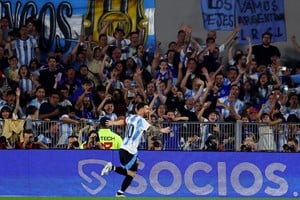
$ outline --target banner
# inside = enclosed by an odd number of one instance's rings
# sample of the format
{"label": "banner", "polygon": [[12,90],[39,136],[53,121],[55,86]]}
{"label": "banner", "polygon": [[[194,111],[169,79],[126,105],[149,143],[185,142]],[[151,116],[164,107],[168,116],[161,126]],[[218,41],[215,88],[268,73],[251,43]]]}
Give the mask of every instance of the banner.
{"label": "banner", "polygon": [[[245,152],[195,152],[141,151],[139,155],[140,161],[139,170],[131,185],[126,192],[126,196],[145,197],[209,197],[213,198],[222,197],[254,197],[299,197],[300,186],[299,182],[300,170],[298,166],[299,153],[263,153],[257,152],[253,153]],[[118,151],[108,150],[1,150],[0,155],[3,161],[0,166],[0,196],[108,196],[114,196],[121,185],[123,177],[113,172],[106,176],[100,175],[102,169],[107,162],[112,161],[115,165],[119,164]]]}
{"label": "banner", "polygon": [[268,1],[262,0],[237,0],[237,13],[238,23],[242,28],[239,35],[239,41],[242,45],[247,43],[246,37],[248,36],[252,39],[252,43],[256,44],[262,42],[262,33],[267,32],[273,33],[272,42],[286,41],[286,32],[284,2],[283,0],[272,0]]}
{"label": "banner", "polygon": [[20,0],[5,0],[0,2],[0,6],[1,16],[5,16],[9,18],[11,29],[15,29],[24,24],[29,17],[36,17],[41,26],[40,49],[46,51],[53,51],[57,48],[61,48],[65,52],[70,52],[72,48],[78,41],[78,35],[82,34],[86,36],[92,35],[95,42],[98,41],[99,32],[103,26],[111,20],[114,22],[107,28],[107,34],[112,35],[117,26],[121,26],[124,28],[126,36],[128,36],[130,32],[140,30],[143,35],[145,45],[150,45],[155,46],[154,27],[154,17],[155,7],[154,0],[89,0],[85,1],[81,0],[68,0],[62,1],[58,0],[44,1]]}
{"label": "banner", "polygon": [[204,28],[207,30],[233,30],[235,26],[235,0],[201,0],[202,15]]}

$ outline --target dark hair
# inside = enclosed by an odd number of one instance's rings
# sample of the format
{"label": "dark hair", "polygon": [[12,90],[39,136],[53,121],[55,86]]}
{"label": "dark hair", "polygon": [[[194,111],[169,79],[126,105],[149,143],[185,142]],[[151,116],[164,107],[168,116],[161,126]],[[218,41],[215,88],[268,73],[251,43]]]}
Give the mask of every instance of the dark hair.
{"label": "dark hair", "polygon": [[18,74],[21,79],[21,70],[19,69],[23,68],[26,68],[27,69],[27,73],[25,77],[28,78],[30,78],[30,73],[28,69],[28,66],[24,64],[25,65],[22,65],[19,67]]}
{"label": "dark hair", "polygon": [[209,37],[207,38],[206,39],[206,43],[211,42],[213,42],[214,44],[215,40],[213,37]]}
{"label": "dark hair", "polygon": [[68,135],[68,140],[70,138],[74,138],[78,139],[78,136],[74,135],[70,135],[69,137]]}
{"label": "dark hair", "polygon": [[12,112],[9,106],[5,105],[1,108],[1,112],[0,110],[1,114],[6,111],[11,113]]}
{"label": "dark hair", "polygon": [[26,108],[26,113],[29,115],[31,115],[35,113],[38,109],[36,106],[30,105]]}
{"label": "dark hair", "polygon": [[94,133],[97,135],[95,141],[98,142],[100,141],[100,139],[98,134],[96,130],[91,130],[90,132],[89,130],[88,137],[88,138]]}
{"label": "dark hair", "polygon": [[147,105],[149,105],[143,102],[141,102],[136,105],[136,109],[139,110],[142,108],[143,108]]}
{"label": "dark hair", "polygon": [[264,32],[262,35],[262,38],[267,35],[271,37],[269,38],[272,39],[272,35],[273,37],[272,33],[268,32]]}
{"label": "dark hair", "polygon": [[9,61],[15,58],[15,59],[19,60],[18,59],[16,55],[13,55],[8,58]]}
{"label": "dark hair", "polygon": [[25,129],[23,132],[23,134],[34,134],[33,130],[31,129]]}
{"label": "dark hair", "polygon": [[65,106],[61,108],[61,114],[68,114],[72,112],[75,112],[75,108],[73,106],[69,105],[67,106]]}
{"label": "dark hair", "polygon": [[45,87],[41,85],[39,86],[37,86],[35,90],[36,93],[39,89],[44,89],[45,91]]}
{"label": "dark hair", "polygon": [[58,95],[60,98],[60,92],[58,90],[54,89],[53,89],[50,94],[49,96],[56,95]]}

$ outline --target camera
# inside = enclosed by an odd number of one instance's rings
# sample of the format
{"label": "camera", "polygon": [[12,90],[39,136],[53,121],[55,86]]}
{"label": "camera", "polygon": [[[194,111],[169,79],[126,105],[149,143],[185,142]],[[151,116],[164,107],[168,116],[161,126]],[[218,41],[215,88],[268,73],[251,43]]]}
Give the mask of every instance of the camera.
{"label": "camera", "polygon": [[208,151],[218,151],[218,148],[217,137],[213,135],[210,135],[205,142],[205,146],[206,146],[205,150]]}
{"label": "camera", "polygon": [[38,141],[38,138],[36,137],[30,136],[29,138],[29,142],[27,143],[33,143]]}
{"label": "camera", "polygon": [[284,144],[282,147],[283,147],[283,151],[286,152],[296,152],[295,146],[293,145]]}
{"label": "camera", "polygon": [[72,149],[78,149],[80,145],[78,141],[76,141],[72,142],[71,150]]}
{"label": "camera", "polygon": [[151,150],[161,150],[162,146],[161,138],[158,136],[155,136],[151,137],[150,151]]}
{"label": "camera", "polygon": [[242,152],[251,152],[252,151],[252,147],[248,144],[242,144],[240,148]]}

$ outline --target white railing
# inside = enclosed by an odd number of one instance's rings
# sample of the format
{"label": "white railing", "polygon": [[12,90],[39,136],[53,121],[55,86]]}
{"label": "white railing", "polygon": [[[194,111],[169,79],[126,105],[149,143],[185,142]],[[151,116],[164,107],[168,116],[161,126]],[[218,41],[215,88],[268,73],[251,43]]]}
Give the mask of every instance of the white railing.
{"label": "white railing", "polygon": [[[185,150],[193,150],[197,151],[204,150],[210,135],[215,135],[218,142],[220,151],[240,151],[240,148],[244,140],[251,138],[253,143],[253,151],[270,151],[279,152],[283,150],[283,145],[287,143],[287,138],[296,138],[299,142],[300,130],[300,124],[296,124],[286,123],[273,126],[268,126],[262,123],[243,123],[239,121],[234,123],[230,122],[214,123],[184,122],[161,122],[155,125],[162,127],[170,126],[171,130],[170,134],[163,134],[158,137],[154,137],[150,133],[143,138],[140,148],[146,150],[154,149],[178,151]],[[31,128],[35,134],[36,140],[39,140],[46,144],[50,149],[59,149],[64,148],[68,144],[58,145],[58,141],[62,135],[74,135],[79,136],[80,143],[86,141],[88,132],[91,130],[99,130],[100,128],[98,120],[94,121],[83,122],[77,125],[66,124],[61,121],[32,121]],[[13,145],[16,141],[20,139],[27,121],[23,120],[7,120],[5,121],[0,121],[0,135],[6,136]],[[111,127],[111,130],[123,137],[125,133],[125,126],[120,126],[116,127]]]}

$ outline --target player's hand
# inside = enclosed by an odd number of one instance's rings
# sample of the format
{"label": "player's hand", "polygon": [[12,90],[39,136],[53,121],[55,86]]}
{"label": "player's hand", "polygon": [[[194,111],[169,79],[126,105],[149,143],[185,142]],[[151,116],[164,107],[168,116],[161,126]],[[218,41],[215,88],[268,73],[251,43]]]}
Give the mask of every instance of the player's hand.
{"label": "player's hand", "polygon": [[166,127],[159,130],[163,133],[170,133],[171,129],[170,127]]}
{"label": "player's hand", "polygon": [[108,126],[109,127],[114,125],[113,121],[114,122],[115,121],[109,120],[107,122],[106,120],[106,124],[105,122],[106,126]]}

